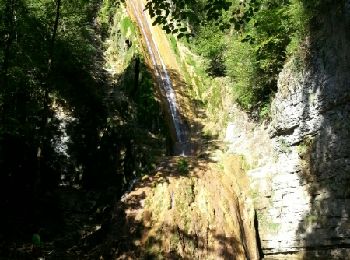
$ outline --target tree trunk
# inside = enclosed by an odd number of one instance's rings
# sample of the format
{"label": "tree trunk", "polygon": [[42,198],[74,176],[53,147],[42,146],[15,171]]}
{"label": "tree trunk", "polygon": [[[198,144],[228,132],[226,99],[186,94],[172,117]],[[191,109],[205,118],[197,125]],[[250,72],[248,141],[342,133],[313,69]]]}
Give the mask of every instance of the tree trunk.
{"label": "tree trunk", "polygon": [[54,25],[53,29],[49,46],[48,59],[48,77],[49,77],[51,70],[52,61],[53,57],[54,49],[55,42],[58,28],[60,16],[61,0],[56,0],[56,13]]}
{"label": "tree trunk", "polygon": [[57,34],[60,16],[61,0],[56,0],[56,12],[55,19],[52,31],[51,37],[48,48],[48,57],[47,70],[46,81],[44,84],[43,114],[42,116],[41,125],[40,130],[41,128],[41,134],[39,146],[37,150],[37,173],[35,185],[35,192],[37,193],[39,187],[40,187],[41,183],[42,167],[43,169],[42,163],[45,156],[45,145],[47,133],[47,123],[49,115],[50,110],[49,109],[49,87],[52,67],[52,63],[54,51],[55,42]]}
{"label": "tree trunk", "polygon": [[135,96],[138,90],[139,85],[139,81],[140,65],[140,58],[138,57],[135,58],[134,77],[134,85],[132,93],[133,96]]}
{"label": "tree trunk", "polygon": [[9,66],[10,56],[11,45],[12,45],[14,33],[14,18],[15,4],[15,0],[7,0],[6,2],[5,11],[4,22],[5,26],[4,43],[4,56],[2,70],[2,76],[3,84],[6,85],[7,83],[7,75]]}

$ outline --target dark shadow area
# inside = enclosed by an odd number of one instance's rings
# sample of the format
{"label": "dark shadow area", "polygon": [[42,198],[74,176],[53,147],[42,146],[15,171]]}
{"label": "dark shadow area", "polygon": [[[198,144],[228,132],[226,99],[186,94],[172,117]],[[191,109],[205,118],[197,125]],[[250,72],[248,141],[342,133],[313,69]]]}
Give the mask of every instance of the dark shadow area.
{"label": "dark shadow area", "polygon": [[[13,259],[35,257],[32,247],[35,233],[41,236],[40,249],[46,258],[61,259],[61,255],[76,258],[87,240],[98,241],[104,231],[104,226],[114,204],[128,188],[130,182],[143,173],[152,170],[156,158],[165,154],[165,141],[167,133],[160,106],[154,95],[152,79],[143,60],[134,59],[115,85],[103,68],[104,63],[102,42],[97,39],[93,20],[99,7],[99,1],[82,2],[74,6],[64,3],[61,8],[61,16],[51,58],[50,47],[52,20],[56,2],[44,7],[38,3],[38,11],[27,1],[8,1],[0,6],[1,21],[0,26],[0,78],[0,206],[2,213],[0,217],[0,258]],[[42,17],[41,7],[51,13]],[[6,41],[7,37],[12,37],[11,41]],[[135,74],[139,75],[137,83]]]}
{"label": "dark shadow area", "polygon": [[304,259],[350,259],[350,228],[350,188],[350,102],[350,7],[348,1],[321,1],[315,6],[310,5],[309,1],[303,1],[307,12],[316,12],[310,23],[310,39],[305,47],[307,52],[307,70],[305,74],[303,94],[304,109],[303,116],[311,122],[301,122],[300,128],[307,134],[301,144],[307,146],[307,150],[301,156],[301,160],[307,163],[302,173],[303,180],[308,187],[308,191],[311,196],[311,208],[299,226],[298,234],[306,249]]}
{"label": "dark shadow area", "polygon": [[259,232],[259,224],[257,212],[255,209],[254,214],[254,225],[256,232],[257,247],[258,249],[260,258],[264,259],[264,253],[262,249],[261,240]]}
{"label": "dark shadow area", "polygon": [[[1,114],[0,135],[0,207],[3,213],[0,217],[0,258],[15,259],[37,258],[44,255],[46,259],[95,259],[100,257],[100,252],[109,256],[130,251],[130,236],[137,237],[145,229],[132,219],[125,219],[122,203],[115,208],[115,204],[136,179],[153,170],[158,159],[166,154],[178,154],[169,109],[164,103],[164,97],[157,100],[154,90],[154,82],[160,81],[152,79],[151,70],[140,57],[135,57],[115,82],[104,69],[103,44],[96,35],[98,30],[95,19],[101,1],[81,1],[72,5],[65,1],[54,1],[49,5],[19,0],[0,4],[1,20],[0,26],[1,46],[0,52],[1,68],[0,110]],[[178,119],[182,128],[180,144],[185,146],[179,150],[190,150],[189,154],[208,159],[211,149],[217,149],[217,144],[208,137],[202,138],[202,125],[194,120],[198,114],[195,107],[180,110]],[[221,245],[221,254],[228,259],[238,252],[238,239],[212,234]],[[205,240],[193,234],[188,234],[179,229],[170,230],[183,241],[195,241],[196,247],[204,247]],[[133,209],[138,208],[145,195],[141,193],[132,200],[129,206]],[[175,71],[170,71],[171,79],[182,87],[186,87],[181,78]],[[181,177],[186,176],[187,164],[174,164]],[[170,162],[164,161],[159,167],[169,168]],[[187,100],[179,102],[180,106],[191,103]],[[153,182],[142,182],[141,187],[153,184]],[[168,252],[169,257],[179,257],[173,252]],[[51,20],[55,13],[57,24]],[[154,183],[167,181],[165,177]],[[115,241],[115,246],[109,246],[110,241]],[[192,156],[190,160],[195,161],[199,158]],[[107,239],[115,235],[117,240]],[[118,251],[110,253],[113,248]],[[170,173],[166,177],[175,176]]]}

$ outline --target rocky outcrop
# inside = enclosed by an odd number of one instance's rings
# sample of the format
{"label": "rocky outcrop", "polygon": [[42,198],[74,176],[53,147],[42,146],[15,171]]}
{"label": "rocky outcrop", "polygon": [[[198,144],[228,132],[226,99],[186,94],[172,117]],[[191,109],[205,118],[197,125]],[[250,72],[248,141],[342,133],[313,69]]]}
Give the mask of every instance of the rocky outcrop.
{"label": "rocky outcrop", "polygon": [[113,227],[113,232],[106,248],[110,248],[110,245],[117,245],[118,251],[113,253],[113,259],[238,259],[259,259],[256,241],[256,233],[254,227],[254,212],[251,201],[246,194],[245,189],[247,180],[242,168],[241,158],[237,156],[228,156],[222,161],[223,169],[219,169],[216,164],[210,164],[206,161],[195,158],[176,157],[165,159],[159,165],[155,174],[150,176],[144,176],[131,191],[125,194],[115,210],[116,214],[112,221],[118,223]]}
{"label": "rocky outcrop", "polygon": [[[248,172],[251,179],[251,188],[255,201],[262,249],[266,258],[285,259],[289,257],[308,259],[318,258],[327,259],[348,259],[350,255],[350,219],[350,157],[350,69],[349,8],[343,3],[328,5],[324,12],[312,21],[310,30],[311,34],[300,54],[288,62],[279,77],[279,88],[272,105],[272,121],[267,129],[254,129],[252,136],[266,136],[264,141],[273,146],[273,152],[262,155],[257,168]],[[239,143],[240,137],[230,138],[232,152],[247,153]],[[267,148],[256,147],[256,150]],[[266,138],[267,132],[270,138]]]}

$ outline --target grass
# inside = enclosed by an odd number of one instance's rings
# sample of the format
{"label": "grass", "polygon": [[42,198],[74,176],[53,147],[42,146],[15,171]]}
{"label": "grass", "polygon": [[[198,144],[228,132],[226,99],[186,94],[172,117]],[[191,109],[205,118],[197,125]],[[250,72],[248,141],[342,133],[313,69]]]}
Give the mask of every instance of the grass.
{"label": "grass", "polygon": [[120,23],[120,28],[122,35],[126,35],[126,36],[130,33],[129,30],[133,32],[137,31],[133,23],[129,17],[123,17],[123,18]]}
{"label": "grass", "polygon": [[177,39],[172,35],[170,35],[171,36],[168,36],[169,41],[170,39],[170,45],[176,56],[179,56],[179,51],[177,43]]}
{"label": "grass", "polygon": [[287,154],[291,152],[291,147],[285,139],[282,138],[278,140],[278,142],[280,146],[281,151],[282,153],[286,153]]}
{"label": "grass", "polygon": [[182,158],[178,161],[177,165],[177,169],[180,174],[185,175],[183,174],[188,174],[189,170],[189,166],[187,160],[183,158]]}

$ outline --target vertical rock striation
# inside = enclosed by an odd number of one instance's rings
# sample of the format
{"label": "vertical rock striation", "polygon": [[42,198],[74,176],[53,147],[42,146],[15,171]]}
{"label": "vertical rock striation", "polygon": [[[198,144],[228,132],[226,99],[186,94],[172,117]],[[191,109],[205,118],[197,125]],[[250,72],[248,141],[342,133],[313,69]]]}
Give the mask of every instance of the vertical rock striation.
{"label": "vertical rock striation", "polygon": [[[310,34],[300,55],[287,63],[279,77],[278,91],[272,105],[272,120],[267,130],[269,135],[268,143],[272,144],[274,152],[269,162],[249,172],[252,190],[255,195],[255,202],[262,248],[266,259],[284,259],[290,257],[305,259],[348,259],[350,255],[350,134],[350,40],[349,5],[341,1],[339,3],[327,5],[318,16],[311,21]],[[245,153],[244,149],[239,150],[237,146],[239,137],[232,140],[231,151]]]}

